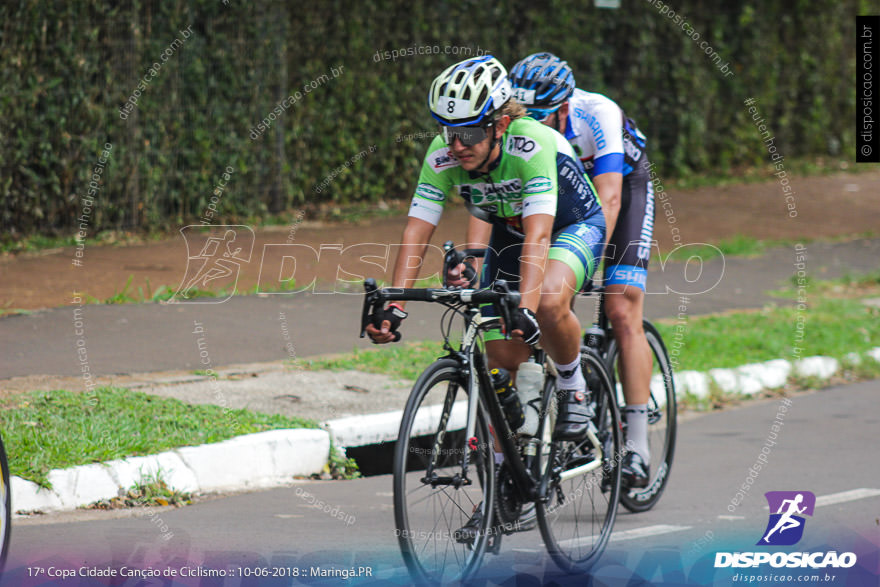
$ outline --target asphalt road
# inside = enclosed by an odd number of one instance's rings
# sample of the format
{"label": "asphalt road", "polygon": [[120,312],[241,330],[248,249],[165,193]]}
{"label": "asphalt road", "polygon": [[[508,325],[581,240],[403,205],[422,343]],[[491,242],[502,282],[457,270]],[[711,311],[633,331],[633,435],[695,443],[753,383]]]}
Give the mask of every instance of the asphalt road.
{"label": "asphalt road", "polygon": [[[780,400],[752,401],[739,408],[704,415],[680,423],[676,456],[667,490],[655,510],[641,514],[620,513],[608,551],[595,569],[591,584],[734,584],[734,572],[756,577],[770,571],[712,568],[716,552],[769,550],[755,546],[767,526],[768,510],[763,494],[768,491],[811,491],[819,498],[813,516],[806,518],[804,536],[797,546],[768,548],[772,551],[820,551],[855,552],[859,562],[851,569],[783,569],[776,573],[819,577],[815,585],[836,574],[836,585],[877,585],[877,555],[880,548],[880,481],[876,449],[880,417],[877,408],[880,380],[794,395],[771,446],[771,427],[778,419]],[[19,521],[14,525],[12,547],[2,585],[91,585],[90,580],[77,577],[64,582],[47,582],[46,570],[104,569],[110,566],[198,573],[200,568],[277,567],[324,570],[362,567],[372,574],[347,583],[409,584],[393,533],[391,477],[381,476],[346,482],[306,482],[292,487],[207,500],[190,507],[142,512],[83,512]],[[490,585],[588,584],[585,577],[562,577],[543,551],[540,535],[537,530],[504,538],[501,555],[487,557],[475,584]],[[180,585],[297,585],[295,579],[215,578],[178,579]],[[737,497],[764,447],[767,461],[743,494]],[[117,585],[164,585],[162,579],[148,582],[119,578]],[[311,495],[338,511],[330,514],[310,505]],[[341,584],[343,579],[309,578],[308,583]]]}
{"label": "asphalt road", "polygon": [[[108,305],[84,305],[81,309],[71,306],[0,319],[0,379],[28,375],[79,375],[84,357],[92,374],[106,375],[201,368],[199,337],[213,367],[232,364],[270,361],[345,351],[370,344],[358,338],[362,293],[333,293],[329,286],[324,293],[277,294],[264,297],[236,296],[223,303]],[[646,299],[646,316],[651,319],[675,316],[683,302],[691,316],[731,309],[756,308],[769,302],[786,303],[765,293],[786,283],[797,271],[794,247],[780,247],[754,259],[717,257],[702,263],[695,259],[688,263],[670,262],[663,266],[652,260]],[[880,239],[862,239],[843,243],[814,243],[806,245],[805,271],[813,278],[823,279],[876,270],[880,256]],[[439,339],[439,308],[429,304],[411,304],[411,317],[404,323],[403,334],[409,340]],[[578,301],[577,311],[585,325],[591,313],[589,300]]]}

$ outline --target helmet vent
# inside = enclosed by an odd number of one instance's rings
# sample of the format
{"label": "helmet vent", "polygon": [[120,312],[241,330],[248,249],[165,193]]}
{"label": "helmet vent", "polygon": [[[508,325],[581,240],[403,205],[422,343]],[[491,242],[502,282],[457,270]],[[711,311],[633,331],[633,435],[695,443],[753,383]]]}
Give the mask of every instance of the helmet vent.
{"label": "helmet vent", "polygon": [[478,104],[482,104],[485,102],[488,95],[488,91],[486,87],[484,87],[479,95],[478,100],[476,101]]}

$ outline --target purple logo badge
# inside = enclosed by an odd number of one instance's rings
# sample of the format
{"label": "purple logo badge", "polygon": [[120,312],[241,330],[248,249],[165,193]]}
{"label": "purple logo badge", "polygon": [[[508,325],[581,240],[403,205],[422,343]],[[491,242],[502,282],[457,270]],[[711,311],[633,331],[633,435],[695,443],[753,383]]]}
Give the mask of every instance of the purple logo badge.
{"label": "purple logo badge", "polygon": [[765,494],[769,507],[770,512],[768,524],[763,536],[757,545],[787,546],[796,544],[802,537],[805,523],[804,515],[812,516],[814,511],[816,498],[812,492],[806,491],[772,491]]}

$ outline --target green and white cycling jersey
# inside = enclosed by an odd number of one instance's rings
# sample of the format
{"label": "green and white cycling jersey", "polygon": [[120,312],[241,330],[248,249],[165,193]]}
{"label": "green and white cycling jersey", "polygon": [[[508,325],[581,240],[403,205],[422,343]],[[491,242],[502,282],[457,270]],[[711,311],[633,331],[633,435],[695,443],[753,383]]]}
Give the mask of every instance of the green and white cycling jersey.
{"label": "green and white cycling jersey", "polygon": [[461,195],[472,215],[497,225],[505,225],[513,234],[523,237],[522,219],[533,214],[547,214],[555,217],[553,233],[567,226],[588,221],[604,223],[597,193],[570,144],[560,133],[528,117],[511,121],[501,140],[501,156],[491,164],[489,173],[469,172],[462,168],[440,136],[435,137],[428,149],[408,215],[437,225],[448,197],[455,192]]}

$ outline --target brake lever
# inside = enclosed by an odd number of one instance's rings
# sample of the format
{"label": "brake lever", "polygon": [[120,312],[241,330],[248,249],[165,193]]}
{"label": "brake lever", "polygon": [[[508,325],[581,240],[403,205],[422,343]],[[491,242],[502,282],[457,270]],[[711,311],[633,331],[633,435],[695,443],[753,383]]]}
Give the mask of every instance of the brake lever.
{"label": "brake lever", "polygon": [[504,333],[506,339],[510,339],[512,335],[512,312],[511,307],[518,308],[521,298],[521,294],[517,291],[511,291],[506,280],[502,279],[497,279],[493,285],[493,290],[499,293],[505,294],[498,306],[504,322]]}
{"label": "brake lever", "polygon": [[360,339],[366,337],[366,326],[370,323],[371,313],[371,309],[375,304],[378,297],[378,287],[374,278],[369,278],[364,281],[365,296],[362,310],[361,323]]}
{"label": "brake lever", "polygon": [[463,276],[468,282],[467,286],[472,286],[476,271],[472,265],[464,262],[466,257],[464,253],[455,249],[452,240],[443,243],[443,249],[445,253],[444,260],[444,270],[443,280],[444,286],[447,285],[447,277],[448,269],[452,268],[464,263],[465,267],[463,272]]}
{"label": "brake lever", "polygon": [[[375,279],[369,278],[364,281],[365,295],[361,319],[361,327],[360,338],[366,337],[366,326],[372,322],[377,329],[380,325],[375,324],[375,318],[378,312],[382,311],[382,300]],[[395,331],[393,342],[398,342],[403,337],[399,331]]]}

